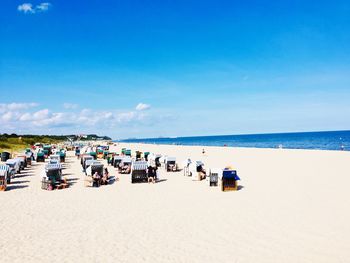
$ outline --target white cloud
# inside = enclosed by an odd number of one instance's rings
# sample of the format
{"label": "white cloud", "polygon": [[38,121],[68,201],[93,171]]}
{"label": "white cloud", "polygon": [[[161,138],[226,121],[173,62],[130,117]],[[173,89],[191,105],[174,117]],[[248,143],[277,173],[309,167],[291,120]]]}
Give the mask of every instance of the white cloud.
{"label": "white cloud", "polygon": [[150,109],[151,106],[148,104],[140,103],[136,106],[136,110],[141,111]]}
{"label": "white cloud", "polygon": [[6,104],[4,103],[0,103],[0,113],[3,112],[10,110],[9,111],[23,110],[28,109],[33,107],[37,107],[39,104],[35,103],[12,103]]}
{"label": "white cloud", "polygon": [[[89,131],[93,133],[109,134],[116,130],[120,131],[123,130],[127,133],[132,129],[149,126],[154,124],[159,116],[152,115],[146,111],[150,106],[145,104],[138,105],[138,110],[126,110],[122,111],[117,109],[107,110],[90,109],[86,108],[78,109],[72,109],[68,111],[54,111],[49,108],[35,108],[39,105],[36,103],[0,103],[0,127],[2,132],[13,133],[20,133],[23,131],[27,133],[48,133],[57,134],[81,132],[85,132]],[[76,108],[75,104],[65,103],[61,107]]]}
{"label": "white cloud", "polygon": [[30,14],[34,14],[38,12],[47,12],[51,6],[51,3],[47,2],[44,2],[39,4],[34,7],[33,8],[33,4],[29,3],[25,3],[18,5],[17,10],[26,14],[28,13]]}
{"label": "white cloud", "polygon": [[134,112],[127,112],[123,113],[119,113],[117,116],[117,120],[119,123],[128,122],[129,122],[135,118],[136,113]]}
{"label": "white cloud", "polygon": [[42,109],[44,110],[40,110],[34,113],[33,116],[33,120],[41,120],[49,117],[49,110],[47,109]]}
{"label": "white cloud", "polygon": [[36,6],[36,9],[39,11],[43,12],[48,11],[49,7],[50,9],[51,4],[47,2],[43,3],[42,3]]}
{"label": "white cloud", "polygon": [[11,120],[13,117],[13,113],[11,112],[6,112],[6,113],[2,115],[2,119],[6,122]]}
{"label": "white cloud", "polygon": [[20,5],[17,8],[17,9],[19,12],[28,13],[35,13],[35,9],[33,9],[33,7],[31,3],[24,3]]}
{"label": "white cloud", "polygon": [[65,109],[77,109],[78,108],[78,104],[70,103],[64,103],[63,106]]}
{"label": "white cloud", "polygon": [[28,121],[32,120],[32,114],[28,113],[24,113],[24,114],[20,116],[19,121]]}

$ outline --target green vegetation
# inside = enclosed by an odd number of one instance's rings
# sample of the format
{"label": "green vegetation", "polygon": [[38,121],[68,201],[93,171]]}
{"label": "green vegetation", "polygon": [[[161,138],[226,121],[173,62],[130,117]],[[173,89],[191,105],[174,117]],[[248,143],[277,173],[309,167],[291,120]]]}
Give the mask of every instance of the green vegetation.
{"label": "green vegetation", "polygon": [[66,137],[62,138],[58,138],[55,136],[48,136],[26,135],[22,135],[22,136],[14,134],[9,135],[7,134],[1,134],[0,137],[0,151],[17,151],[22,150],[29,147],[37,142],[45,143],[49,143],[47,144],[62,142]]}
{"label": "green vegetation", "polygon": [[53,135],[26,135],[8,134],[0,134],[0,151],[17,151],[22,150],[29,147],[34,144],[39,142],[45,144],[53,144],[65,141],[67,141],[67,137],[74,141],[77,140],[94,140],[98,139],[107,140],[111,140],[111,138],[104,136],[100,137],[94,134],[87,135],[83,137],[78,136],[74,135],[59,135],[61,136]]}

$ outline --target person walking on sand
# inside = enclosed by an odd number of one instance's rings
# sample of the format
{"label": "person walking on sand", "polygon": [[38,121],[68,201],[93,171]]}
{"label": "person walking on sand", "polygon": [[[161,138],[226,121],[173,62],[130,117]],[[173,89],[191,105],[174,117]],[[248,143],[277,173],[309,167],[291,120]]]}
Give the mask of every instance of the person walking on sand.
{"label": "person walking on sand", "polygon": [[203,147],[202,152],[202,154],[205,155],[205,149]]}

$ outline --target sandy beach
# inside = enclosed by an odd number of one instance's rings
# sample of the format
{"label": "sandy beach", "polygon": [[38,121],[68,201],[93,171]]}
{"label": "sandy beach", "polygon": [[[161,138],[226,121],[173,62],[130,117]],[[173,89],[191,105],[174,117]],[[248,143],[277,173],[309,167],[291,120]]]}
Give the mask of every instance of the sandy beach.
{"label": "sandy beach", "polygon": [[222,168],[230,164],[239,172],[241,191],[223,192],[217,187],[209,187],[205,181],[197,182],[183,176],[183,172],[167,173],[161,168],[160,182],[155,184],[130,184],[130,175],[118,175],[114,168],[109,167],[110,174],[118,178],[114,183],[98,188],[84,188],[84,176],[79,161],[69,151],[63,172],[71,184],[69,189],[46,191],[41,189],[40,174],[44,167],[44,163],[38,163],[28,168],[15,178],[6,192],[0,192],[1,208],[1,227],[0,246],[1,262],[232,262],[348,262],[350,257],[350,192],[348,188],[350,181],[350,152],[332,151],[205,147],[205,155],[201,154],[203,147],[135,144],[118,144],[114,149],[119,152],[122,147],[138,150],[175,156],[180,164],[187,158],[204,161],[206,168]]}

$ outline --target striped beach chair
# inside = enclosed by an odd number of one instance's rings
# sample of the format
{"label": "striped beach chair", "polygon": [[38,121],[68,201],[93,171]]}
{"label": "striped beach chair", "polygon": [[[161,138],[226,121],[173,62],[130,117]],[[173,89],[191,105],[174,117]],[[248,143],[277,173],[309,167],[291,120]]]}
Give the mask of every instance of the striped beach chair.
{"label": "striped beach chair", "polygon": [[68,187],[68,183],[63,182],[62,177],[62,167],[61,163],[57,162],[58,163],[47,163],[45,166],[46,179],[45,176],[42,181],[42,189],[46,190],[55,189],[55,188],[60,189]]}
{"label": "striped beach chair", "polygon": [[147,182],[148,180],[147,173],[148,163],[145,161],[135,161],[137,162],[133,162],[131,168],[131,183],[140,182]]}
{"label": "striped beach chair", "polygon": [[206,178],[207,182],[208,182],[209,186],[218,186],[219,180],[219,178],[222,178],[222,174],[223,170],[221,169],[215,168],[217,169],[211,169],[209,170],[209,174]]}
{"label": "striped beach chair", "polygon": [[7,187],[7,184],[10,183],[10,175],[9,173],[10,167],[6,165],[0,165],[0,191],[5,191]]}

